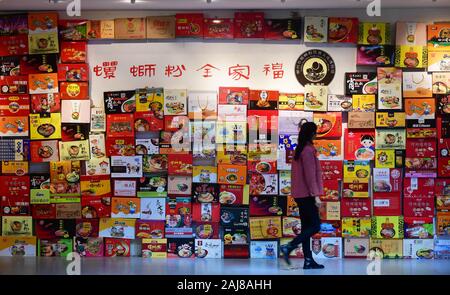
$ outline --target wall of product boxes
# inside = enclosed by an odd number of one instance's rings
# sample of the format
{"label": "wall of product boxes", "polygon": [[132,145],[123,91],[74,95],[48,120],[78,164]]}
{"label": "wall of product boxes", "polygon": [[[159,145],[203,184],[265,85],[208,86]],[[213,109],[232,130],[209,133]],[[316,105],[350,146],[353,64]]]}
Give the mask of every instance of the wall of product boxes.
{"label": "wall of product boxes", "polygon": [[[0,17],[0,138],[1,256],[65,256],[73,250],[86,257],[113,256],[228,258],[277,258],[279,246],[285,244],[301,231],[301,217],[290,193],[290,164],[297,140],[298,123],[306,120],[318,123],[318,138],[315,143],[323,170],[325,193],[320,211],[322,222],[320,232],[311,240],[314,257],[319,258],[367,257],[369,252],[387,258],[450,258],[450,24],[397,23],[395,28],[386,23],[366,23],[354,18],[309,17],[287,20],[265,20],[261,13],[236,13],[235,19],[206,19],[202,14],[92,21],[58,20],[57,13],[33,13]],[[352,43],[357,47],[357,65],[373,66],[372,71],[347,73],[339,78],[346,84],[345,93],[328,95],[326,86],[306,84],[305,93],[281,93],[277,91],[222,87],[212,91],[152,88],[104,92],[104,108],[91,108],[89,92],[89,67],[87,63],[87,43],[89,39],[161,39],[174,37],[297,39],[309,42]],[[191,152],[179,152],[179,145],[190,148]],[[302,257],[302,249],[297,249],[291,256]],[[391,33],[396,30],[395,46],[391,42]]]}

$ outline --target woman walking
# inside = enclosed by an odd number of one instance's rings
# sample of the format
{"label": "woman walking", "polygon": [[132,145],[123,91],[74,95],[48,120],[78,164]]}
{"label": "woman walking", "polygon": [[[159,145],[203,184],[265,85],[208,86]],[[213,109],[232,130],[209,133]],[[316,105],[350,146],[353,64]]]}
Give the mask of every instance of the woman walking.
{"label": "woman walking", "polygon": [[289,255],[301,242],[305,259],[303,269],[321,269],[325,267],[317,263],[313,260],[310,243],[310,238],[320,230],[320,219],[319,215],[320,197],[323,193],[322,173],[320,163],[316,156],[316,151],[313,145],[317,130],[316,124],[312,122],[307,122],[301,125],[298,138],[298,142],[292,163],[291,180],[292,194],[298,206],[301,220],[301,233],[289,243],[281,248],[285,262],[290,265]]}

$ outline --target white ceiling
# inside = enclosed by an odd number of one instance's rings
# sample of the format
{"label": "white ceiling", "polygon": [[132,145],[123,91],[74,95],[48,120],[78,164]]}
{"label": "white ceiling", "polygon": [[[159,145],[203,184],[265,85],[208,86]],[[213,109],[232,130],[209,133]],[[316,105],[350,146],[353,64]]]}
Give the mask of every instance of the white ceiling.
{"label": "white ceiling", "polygon": [[[211,4],[204,0],[136,0],[135,4],[130,3],[131,0],[81,0],[81,10],[140,10],[144,9],[148,10],[152,9],[159,10],[195,10],[218,9],[321,9],[344,8],[364,8],[366,5],[375,0],[285,0],[284,4],[281,0],[212,0]],[[0,10],[65,10],[67,4],[75,0],[58,0],[59,4],[49,3],[55,0],[0,0]],[[409,8],[418,7],[423,8],[450,7],[450,0],[380,0],[383,8]]]}

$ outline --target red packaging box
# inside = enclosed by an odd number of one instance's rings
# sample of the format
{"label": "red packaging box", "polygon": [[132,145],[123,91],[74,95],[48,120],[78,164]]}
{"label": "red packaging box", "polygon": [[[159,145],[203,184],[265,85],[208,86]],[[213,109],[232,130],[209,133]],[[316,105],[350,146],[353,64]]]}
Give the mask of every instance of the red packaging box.
{"label": "red packaging box", "polygon": [[134,113],[134,124],[135,132],[160,131],[164,129],[164,121],[165,120],[156,118],[154,114],[150,112],[138,112]]}
{"label": "red packaging box", "polygon": [[20,62],[20,71],[21,75],[35,74],[46,73],[52,73],[57,71],[58,67],[58,54],[40,54],[36,55],[26,55],[21,57]]}
{"label": "red packaging box", "polygon": [[130,257],[131,249],[131,240],[127,239],[111,238],[105,238],[104,241],[105,248],[104,251],[104,256],[107,257],[114,257],[118,256],[123,257]]}
{"label": "red packaging box", "polygon": [[61,109],[60,98],[59,93],[47,93],[45,94],[37,94],[31,95],[31,113],[42,113],[40,114],[57,113],[61,111]]}
{"label": "red packaging box", "polygon": [[431,139],[407,139],[406,142],[406,155],[407,159],[408,157],[417,158],[436,157],[436,141],[437,140],[429,138]]}
{"label": "red packaging box", "polygon": [[323,180],[323,185],[324,195],[320,197],[322,201],[338,201],[340,197],[339,185],[340,181],[338,180]]}
{"label": "red packaging box", "polygon": [[28,35],[24,34],[26,35],[8,36],[0,36],[0,57],[2,56],[6,56],[27,55],[28,53]]}
{"label": "red packaging box", "polygon": [[445,195],[450,196],[450,178],[446,179],[436,179],[435,182],[435,194],[438,195]]}
{"label": "red packaging box", "polygon": [[439,138],[438,141],[438,156],[441,157],[450,157],[450,139],[448,138]]}
{"label": "red packaging box", "polygon": [[202,13],[193,13],[189,14],[176,14],[176,20],[175,31],[176,37],[187,37],[202,38],[203,34],[204,18]]}
{"label": "red packaging box", "polygon": [[246,259],[250,257],[250,252],[249,245],[224,245],[224,253],[223,257],[226,259]]}
{"label": "red packaging box", "polygon": [[30,99],[28,95],[0,95],[0,116],[28,116],[30,112]]}
{"label": "red packaging box", "polygon": [[75,236],[85,238],[90,237],[98,237],[99,233],[99,219],[76,219]]}
{"label": "red packaging box", "polygon": [[402,214],[401,193],[399,192],[385,192],[381,193],[373,192],[373,216],[398,216]]}
{"label": "red packaging box", "polygon": [[56,217],[56,204],[35,204],[33,205],[32,206],[32,215],[33,219],[55,219]]}
{"label": "red packaging box", "polygon": [[135,232],[136,238],[150,238],[155,239],[164,238],[165,234],[165,220],[155,221],[137,219],[135,225]]}
{"label": "red packaging box", "polygon": [[30,204],[30,198],[25,196],[18,196],[10,197],[2,196],[0,200],[1,208],[1,214],[4,216],[17,216],[30,215],[31,211]]}
{"label": "red packaging box", "polygon": [[193,232],[195,236],[195,238],[200,239],[218,239],[219,235],[220,227],[218,222],[194,222],[193,227]]}
{"label": "red packaging box", "polygon": [[416,218],[409,217],[405,217],[404,220],[405,231],[404,232],[404,239],[434,239],[434,229],[433,218],[428,218],[414,217]]}
{"label": "red packaging box", "polygon": [[60,56],[62,64],[63,63],[86,63],[87,61],[87,42],[61,42],[61,51]]}
{"label": "red packaging box", "polygon": [[24,75],[20,76],[0,76],[0,93],[3,94],[7,95],[16,94],[28,94],[28,76],[22,76]]}
{"label": "red packaging box", "polygon": [[234,19],[228,18],[208,18],[204,20],[204,39],[234,39]]}
{"label": "red packaging box", "polygon": [[60,98],[63,99],[80,100],[89,99],[89,86],[87,82],[60,82]]}
{"label": "red packaging box", "polygon": [[343,174],[343,162],[341,161],[329,161],[321,160],[320,163],[322,170],[322,179],[325,180],[342,180]]}
{"label": "red packaging box", "polygon": [[244,187],[241,185],[224,184],[220,184],[219,191],[220,191],[219,196],[219,201],[221,204],[228,205],[241,205],[243,204],[244,192]]}
{"label": "red packaging box", "polygon": [[435,183],[433,178],[404,178],[403,191],[405,197],[428,198],[434,196]]}
{"label": "red packaging box", "polygon": [[264,39],[269,40],[300,40],[302,35],[301,30],[301,18],[295,18],[293,19],[265,19],[265,34]]}
{"label": "red packaging box", "polygon": [[406,217],[424,217],[433,218],[434,216],[435,205],[434,196],[424,197],[411,197],[405,195],[403,201],[403,215]]}
{"label": "red packaging box", "polygon": [[370,217],[371,215],[371,200],[368,198],[343,198],[341,201],[341,217]]}
{"label": "red packaging box", "polygon": [[358,18],[349,18],[333,17],[329,17],[328,20],[328,41],[331,43],[351,43],[356,44],[358,40],[359,22]]}
{"label": "red packaging box", "polygon": [[38,239],[42,239],[65,238],[75,237],[75,220],[55,219],[40,219],[35,221],[35,233]]}
{"label": "red packaging box", "polygon": [[438,176],[441,177],[450,177],[450,158],[448,157],[445,158],[441,157],[439,158],[438,159]]}
{"label": "red packaging box", "polygon": [[0,197],[21,197],[28,198],[28,203],[30,196],[30,176],[0,176]]}
{"label": "red packaging box", "polygon": [[58,80],[60,81],[77,82],[88,82],[89,80],[89,68],[88,64],[58,64]]}
{"label": "red packaging box", "polygon": [[189,118],[186,116],[165,116],[164,119],[164,126],[165,124],[164,130],[167,131],[172,132],[177,131],[183,128],[185,128],[189,130]]}
{"label": "red packaging box", "polygon": [[218,223],[220,220],[220,204],[216,203],[193,203],[192,206],[192,220],[195,222],[207,222]]}
{"label": "red packaging box", "polygon": [[260,12],[255,13],[253,12],[235,12],[235,21],[234,38],[264,38],[265,32],[265,26],[264,13]]}
{"label": "red packaging box", "polygon": [[342,138],[342,112],[328,112],[324,113],[316,112],[313,115],[313,119],[317,126],[317,138]]}
{"label": "red packaging box", "polygon": [[135,154],[135,141],[134,137],[124,137],[122,138],[107,138],[105,143],[106,147],[106,153],[108,157],[113,156],[134,156]]}
{"label": "red packaging box", "polygon": [[280,91],[266,90],[250,90],[249,107],[250,110],[276,110],[278,106],[279,92]]}
{"label": "red packaging box", "polygon": [[111,197],[83,197],[81,200],[81,207],[82,205],[81,212],[82,218],[90,219],[91,218],[109,218],[111,215]]}
{"label": "red packaging box", "polygon": [[249,88],[241,87],[219,87],[219,104],[242,104],[247,105],[249,100],[250,92]]}
{"label": "red packaging box", "polygon": [[171,175],[192,175],[192,165],[193,161],[192,154],[169,154],[168,157],[168,173]]}
{"label": "red packaging box", "polygon": [[345,144],[345,151],[344,156],[346,160],[374,160],[375,151],[375,133],[373,130],[345,129],[345,136],[344,140]]}
{"label": "red packaging box", "polygon": [[133,114],[107,114],[107,126],[106,133],[108,138],[115,138],[134,137],[134,118]]}

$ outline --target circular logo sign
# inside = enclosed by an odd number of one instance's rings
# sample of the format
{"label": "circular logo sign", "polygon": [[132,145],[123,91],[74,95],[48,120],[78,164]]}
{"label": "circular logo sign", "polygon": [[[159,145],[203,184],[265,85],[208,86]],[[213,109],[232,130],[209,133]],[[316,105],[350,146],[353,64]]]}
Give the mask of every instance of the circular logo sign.
{"label": "circular logo sign", "polygon": [[316,49],[305,51],[296,61],[295,70],[296,77],[300,84],[304,86],[308,84],[329,85],[333,79],[335,74],[335,64],[333,60],[329,54],[324,51]]}

